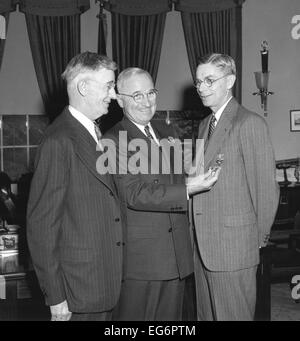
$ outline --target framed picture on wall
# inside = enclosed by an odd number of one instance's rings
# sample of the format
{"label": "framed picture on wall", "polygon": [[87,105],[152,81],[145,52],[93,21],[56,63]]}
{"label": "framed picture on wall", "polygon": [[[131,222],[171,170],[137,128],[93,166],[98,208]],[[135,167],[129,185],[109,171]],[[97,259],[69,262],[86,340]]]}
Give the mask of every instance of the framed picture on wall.
{"label": "framed picture on wall", "polygon": [[300,131],[300,109],[298,110],[290,110],[290,130],[293,131]]}

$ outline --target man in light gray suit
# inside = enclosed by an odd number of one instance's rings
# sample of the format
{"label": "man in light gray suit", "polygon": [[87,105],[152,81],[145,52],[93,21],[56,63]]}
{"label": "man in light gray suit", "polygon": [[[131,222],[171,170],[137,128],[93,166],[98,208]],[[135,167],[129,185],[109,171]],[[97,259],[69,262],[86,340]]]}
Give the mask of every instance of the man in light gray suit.
{"label": "man in light gray suit", "polygon": [[275,164],[273,151],[266,122],[263,118],[240,105],[232,96],[232,90],[236,77],[235,61],[228,55],[212,54],[201,59],[196,72],[196,87],[203,104],[211,109],[212,113],[200,123],[198,137],[205,139],[205,169],[223,161],[218,183],[208,192],[193,197],[193,212],[195,239],[194,257],[197,300],[197,312],[199,320],[253,320],[256,301],[256,274],[259,261],[259,248],[265,246],[276,213],[279,196],[279,188],[275,178]]}

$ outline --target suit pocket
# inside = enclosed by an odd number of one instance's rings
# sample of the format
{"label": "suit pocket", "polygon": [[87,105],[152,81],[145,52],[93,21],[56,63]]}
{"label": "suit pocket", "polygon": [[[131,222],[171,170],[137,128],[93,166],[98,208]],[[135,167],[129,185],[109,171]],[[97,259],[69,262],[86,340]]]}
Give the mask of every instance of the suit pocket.
{"label": "suit pocket", "polygon": [[224,226],[227,227],[236,227],[250,225],[254,225],[256,222],[256,217],[254,213],[252,212],[248,212],[238,215],[228,215],[224,216]]}

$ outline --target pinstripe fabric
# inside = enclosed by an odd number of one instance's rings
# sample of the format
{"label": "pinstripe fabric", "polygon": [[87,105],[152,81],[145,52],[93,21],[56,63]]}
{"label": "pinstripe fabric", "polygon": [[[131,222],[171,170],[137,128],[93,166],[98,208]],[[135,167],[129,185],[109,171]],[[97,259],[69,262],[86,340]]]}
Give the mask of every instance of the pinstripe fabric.
{"label": "pinstripe fabric", "polygon": [[236,271],[231,271],[217,272],[209,271],[204,267],[198,252],[195,255],[195,276],[197,279],[197,288],[196,292],[197,302],[197,317],[199,321],[250,321],[254,319],[256,298],[256,276],[257,266],[252,267]]}
{"label": "pinstripe fabric", "polygon": [[[124,282],[122,288],[119,302],[115,310],[113,320],[182,320],[182,304],[184,296],[184,278],[193,272],[192,252],[187,212],[187,197],[186,188],[182,174],[175,174],[172,166],[169,173],[149,174],[149,170],[154,163],[149,154],[141,150],[141,157],[145,159],[150,166],[146,174],[133,174],[119,175],[115,177],[116,181],[126,212],[126,229]],[[134,124],[126,118],[112,128],[105,137],[113,139],[118,144],[119,131],[127,131],[128,142],[138,138],[145,142],[149,150],[155,147],[160,160],[165,157],[164,152],[138,129]],[[151,123],[157,137],[161,139],[170,136],[176,137],[173,129],[160,122],[159,127],[155,123]],[[132,157],[135,151],[125,156],[126,161]],[[120,146],[117,155],[121,152]]]}
{"label": "pinstripe fabric", "polygon": [[[279,194],[279,189],[275,179],[275,164],[273,150],[270,140],[266,123],[260,116],[245,109],[232,99],[226,107],[210,140],[205,145],[205,168],[213,166],[218,154],[224,154],[224,161],[219,178],[215,186],[208,192],[193,197],[193,214],[197,243],[201,258],[206,268],[210,271],[234,271],[253,267],[259,263],[259,247],[265,243],[267,234],[269,234],[277,209]],[[208,117],[199,126],[199,138],[206,138],[208,129]]]}
{"label": "pinstripe fabric", "polygon": [[[182,174],[175,174],[169,174],[131,174],[116,176],[116,182],[124,205],[129,206],[126,210],[127,230],[127,239],[125,248],[126,256],[126,265],[125,278],[143,280],[167,280],[180,277],[184,278],[193,271],[192,256],[187,213],[187,201],[186,188]],[[104,137],[113,139],[118,144],[119,131],[127,131],[128,140],[139,138],[145,140],[150,149],[151,141],[132,123],[128,119],[124,119],[113,127]],[[159,138],[171,136],[176,137],[174,130],[165,124],[156,125],[155,122],[151,122],[156,134]],[[151,159],[149,154],[146,158],[151,166]],[[126,160],[132,156],[133,152],[126,155]],[[153,148],[160,148],[155,144],[151,143]]]}
{"label": "pinstripe fabric", "polygon": [[34,266],[47,304],[53,305],[67,299],[70,311],[83,313],[92,312],[99,312],[111,310],[117,302],[120,290],[122,271],[122,239],[121,216],[120,208],[113,182],[109,176],[100,176],[96,170],[96,162],[98,155],[96,151],[96,143],[84,127],[66,109],[48,129],[37,153],[34,176],[32,181],[28,206],[27,227],[28,242]]}

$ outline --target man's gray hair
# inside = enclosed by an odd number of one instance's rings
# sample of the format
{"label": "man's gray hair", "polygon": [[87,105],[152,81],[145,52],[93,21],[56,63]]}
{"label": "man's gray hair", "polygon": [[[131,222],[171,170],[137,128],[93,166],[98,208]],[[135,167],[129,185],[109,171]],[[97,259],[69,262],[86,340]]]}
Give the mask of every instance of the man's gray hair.
{"label": "man's gray hair", "polygon": [[133,76],[143,74],[147,75],[152,81],[152,78],[149,72],[140,68],[135,67],[131,67],[123,70],[119,75],[117,79],[117,88],[119,92],[121,88],[122,90],[123,83],[124,81]]}
{"label": "man's gray hair", "polygon": [[75,56],[71,59],[62,75],[62,79],[64,79],[68,84],[74,79],[81,73],[85,73],[86,72],[99,70],[103,68],[114,71],[117,69],[117,64],[106,56],[100,55],[96,53],[92,52],[86,51]]}
{"label": "man's gray hair", "polygon": [[211,53],[201,57],[198,63],[198,66],[204,64],[212,64],[219,68],[225,73],[236,75],[236,65],[234,59],[230,56],[225,54],[215,53]]}

